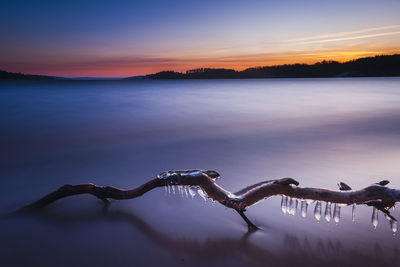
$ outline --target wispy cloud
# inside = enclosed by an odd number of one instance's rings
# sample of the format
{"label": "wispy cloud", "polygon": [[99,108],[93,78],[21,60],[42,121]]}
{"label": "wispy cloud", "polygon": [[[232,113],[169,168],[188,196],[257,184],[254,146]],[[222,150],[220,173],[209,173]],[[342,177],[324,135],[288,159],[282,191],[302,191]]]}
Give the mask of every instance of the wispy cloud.
{"label": "wispy cloud", "polygon": [[398,25],[392,25],[377,27],[368,28],[359,30],[342,32],[329,34],[319,35],[301,38],[292,39],[287,41],[306,41],[320,39],[333,38],[346,36],[370,32],[381,31],[393,29],[400,29],[400,24],[396,24]]}
{"label": "wispy cloud", "polygon": [[[400,34],[400,25],[387,25],[389,26],[375,27],[353,31],[335,33],[329,34],[319,35],[307,37],[288,40],[286,42],[290,43],[301,44],[306,44],[323,43],[332,42],[353,40],[387,36],[396,35]],[[370,34],[364,34],[368,32]]]}
{"label": "wispy cloud", "polygon": [[300,44],[320,43],[332,42],[339,41],[343,41],[352,40],[369,38],[385,36],[396,35],[400,34],[400,31],[392,31],[394,32],[389,32],[372,34],[356,36],[352,36],[339,38],[334,38],[328,39],[316,40],[305,42],[300,42]]}

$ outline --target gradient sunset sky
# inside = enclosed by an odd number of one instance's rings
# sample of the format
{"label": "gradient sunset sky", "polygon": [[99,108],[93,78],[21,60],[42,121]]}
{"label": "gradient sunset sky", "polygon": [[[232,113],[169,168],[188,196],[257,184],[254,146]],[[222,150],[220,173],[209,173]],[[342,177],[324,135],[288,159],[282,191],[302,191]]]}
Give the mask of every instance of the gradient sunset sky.
{"label": "gradient sunset sky", "polygon": [[324,1],[320,0],[300,1],[204,1],[40,1],[2,0],[0,4],[0,69],[9,71],[70,77],[85,76],[122,77],[152,73],[162,70],[182,71],[199,67],[222,67],[240,70],[250,67],[289,63],[313,63],[324,59],[341,61],[380,54],[400,53],[400,0],[358,1]]}

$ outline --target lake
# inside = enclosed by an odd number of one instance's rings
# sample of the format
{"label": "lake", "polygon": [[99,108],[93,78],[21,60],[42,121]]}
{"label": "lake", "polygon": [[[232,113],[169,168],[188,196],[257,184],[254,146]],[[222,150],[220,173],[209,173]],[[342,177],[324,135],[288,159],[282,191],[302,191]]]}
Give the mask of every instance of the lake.
{"label": "lake", "polygon": [[[185,80],[155,81],[67,81],[42,82],[28,81],[0,82],[0,211],[3,216],[0,220],[0,266],[19,266],[23,265],[52,266],[88,265],[103,266],[150,265],[181,266],[259,265],[268,266],[366,266],[399,265],[400,235],[392,232],[389,223],[381,212],[376,230],[371,223],[372,207],[357,206],[354,223],[352,219],[352,207],[342,207],[340,222],[317,220],[313,216],[314,202],[310,206],[305,219],[298,212],[294,216],[282,213],[278,195],[249,208],[246,215],[263,230],[250,234],[238,214],[218,203],[206,202],[198,196],[193,199],[180,196],[168,196],[162,187],[136,199],[112,202],[107,211],[103,209],[102,202],[92,196],[74,196],[54,203],[35,216],[9,217],[8,213],[66,184],[94,183],[125,188],[133,188],[153,178],[161,171],[193,168],[218,170],[222,176],[217,183],[229,190],[235,191],[263,180],[292,176],[303,186],[321,187],[336,190],[338,182],[343,181],[356,190],[384,179],[391,180],[390,187],[400,189],[400,78],[334,78],[326,79]],[[393,209],[393,216],[400,218],[399,209]]]}

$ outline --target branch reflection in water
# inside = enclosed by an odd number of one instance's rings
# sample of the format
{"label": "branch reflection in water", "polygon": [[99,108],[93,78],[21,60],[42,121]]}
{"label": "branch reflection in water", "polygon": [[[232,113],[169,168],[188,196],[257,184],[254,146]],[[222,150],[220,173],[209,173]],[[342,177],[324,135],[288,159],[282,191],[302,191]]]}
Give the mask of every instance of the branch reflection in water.
{"label": "branch reflection in water", "polygon": [[[384,251],[378,243],[374,243],[370,249],[374,253],[366,253],[365,248],[362,252],[354,248],[345,248],[340,239],[335,240],[310,237],[302,237],[282,232],[282,247],[278,251],[267,243],[261,244],[252,240],[252,235],[264,235],[268,238],[269,232],[268,228],[257,232],[246,232],[240,238],[226,237],[211,237],[201,240],[183,234],[178,237],[172,234],[165,233],[154,226],[157,222],[149,223],[133,212],[120,209],[111,210],[106,204],[101,212],[88,213],[70,212],[65,214],[52,210],[45,210],[35,215],[28,215],[32,218],[56,226],[67,226],[98,222],[122,222],[128,224],[141,233],[145,239],[153,243],[177,260],[183,260],[187,263],[215,265],[223,262],[240,266],[246,265],[257,266],[294,266],[299,263],[303,266],[377,266],[392,265],[399,261],[399,250],[396,246],[392,251]],[[136,247],[137,238],[132,238],[132,248]]]}

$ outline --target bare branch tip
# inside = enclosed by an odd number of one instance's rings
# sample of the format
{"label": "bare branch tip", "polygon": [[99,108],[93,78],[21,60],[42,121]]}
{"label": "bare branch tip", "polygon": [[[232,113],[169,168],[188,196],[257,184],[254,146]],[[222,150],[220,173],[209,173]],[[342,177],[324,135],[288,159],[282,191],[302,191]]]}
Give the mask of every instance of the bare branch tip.
{"label": "bare branch tip", "polygon": [[339,190],[344,191],[348,191],[353,189],[350,187],[350,186],[343,182],[339,182],[338,184]]}

